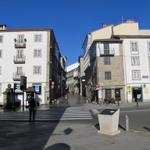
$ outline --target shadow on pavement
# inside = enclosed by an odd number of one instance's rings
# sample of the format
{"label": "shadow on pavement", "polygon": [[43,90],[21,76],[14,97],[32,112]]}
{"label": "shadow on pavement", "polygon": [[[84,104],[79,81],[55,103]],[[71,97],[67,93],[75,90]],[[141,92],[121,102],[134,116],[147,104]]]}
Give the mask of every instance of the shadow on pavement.
{"label": "shadow on pavement", "polygon": [[70,146],[64,143],[58,143],[53,145],[52,145],[45,149],[46,150],[71,150]]}
{"label": "shadow on pavement", "polygon": [[150,131],[150,128],[146,127],[143,127],[145,130]]}
{"label": "shadow on pavement", "polygon": [[71,134],[73,131],[73,130],[74,129],[68,128],[64,130],[64,133],[67,135]]}
{"label": "shadow on pavement", "polygon": [[[35,150],[42,150],[45,145],[52,134],[54,130],[59,122],[61,117],[65,111],[66,109],[66,107],[62,108],[59,108],[55,109],[55,108],[48,110],[38,111],[38,113],[42,113],[42,115],[39,115],[35,123],[30,124],[28,121],[28,116],[26,121],[0,121],[0,150]],[[59,114],[56,117],[55,115],[53,116],[58,118],[55,121],[47,120],[50,115],[52,115],[51,118],[53,115],[54,111],[55,112]],[[62,145],[58,144],[56,145],[54,145],[50,148],[48,149],[56,149]],[[65,150],[69,150],[69,146],[63,145],[64,149]],[[42,120],[44,121],[40,121],[40,119]],[[66,131],[70,132],[69,130]],[[45,121],[43,120],[46,119]],[[62,149],[63,150],[63,148],[60,149]]]}

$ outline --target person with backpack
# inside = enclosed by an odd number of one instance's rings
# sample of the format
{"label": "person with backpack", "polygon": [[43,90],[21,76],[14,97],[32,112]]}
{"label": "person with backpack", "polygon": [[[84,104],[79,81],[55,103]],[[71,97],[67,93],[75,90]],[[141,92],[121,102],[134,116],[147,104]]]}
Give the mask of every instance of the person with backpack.
{"label": "person with backpack", "polygon": [[28,97],[29,109],[29,122],[35,122],[36,108],[36,102],[34,97],[34,93],[30,93]]}

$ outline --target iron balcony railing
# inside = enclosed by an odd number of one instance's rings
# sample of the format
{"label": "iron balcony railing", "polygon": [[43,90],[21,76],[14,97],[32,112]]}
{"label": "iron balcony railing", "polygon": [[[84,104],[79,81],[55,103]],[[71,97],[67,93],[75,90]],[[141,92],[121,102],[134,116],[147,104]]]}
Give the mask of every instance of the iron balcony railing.
{"label": "iron balcony railing", "polygon": [[14,39],[15,43],[15,48],[26,48],[26,39],[25,39],[21,41],[20,41],[16,39]]}
{"label": "iron balcony railing", "polygon": [[19,57],[21,56],[14,56],[14,63],[17,64],[24,64],[26,59],[26,57],[24,56]]}
{"label": "iron balcony railing", "polygon": [[19,72],[15,72],[14,74],[13,72],[13,80],[16,81],[20,81],[21,76],[22,76],[26,75],[22,72],[18,73]]}

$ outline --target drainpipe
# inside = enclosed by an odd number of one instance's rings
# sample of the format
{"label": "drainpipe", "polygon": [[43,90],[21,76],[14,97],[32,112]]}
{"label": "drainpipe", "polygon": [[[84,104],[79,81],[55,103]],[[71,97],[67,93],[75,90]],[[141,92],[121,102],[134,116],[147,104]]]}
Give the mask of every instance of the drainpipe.
{"label": "drainpipe", "polygon": [[[99,67],[100,69],[99,63],[100,49],[98,45],[98,42],[96,45],[96,83],[100,84],[100,77],[99,79],[100,75],[100,72]],[[102,100],[102,91],[100,89],[96,92],[99,92],[97,93],[98,95],[98,102],[99,104]]]}

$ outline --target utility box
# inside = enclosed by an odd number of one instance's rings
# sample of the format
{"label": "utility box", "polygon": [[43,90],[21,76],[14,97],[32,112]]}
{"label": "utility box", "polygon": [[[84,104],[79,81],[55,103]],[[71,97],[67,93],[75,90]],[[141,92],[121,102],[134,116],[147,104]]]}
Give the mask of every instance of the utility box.
{"label": "utility box", "polygon": [[99,133],[109,135],[115,135],[120,133],[120,131],[118,129],[119,121],[120,109],[107,109],[103,110],[99,115],[98,113],[98,118],[100,129],[100,131],[98,131]]}

